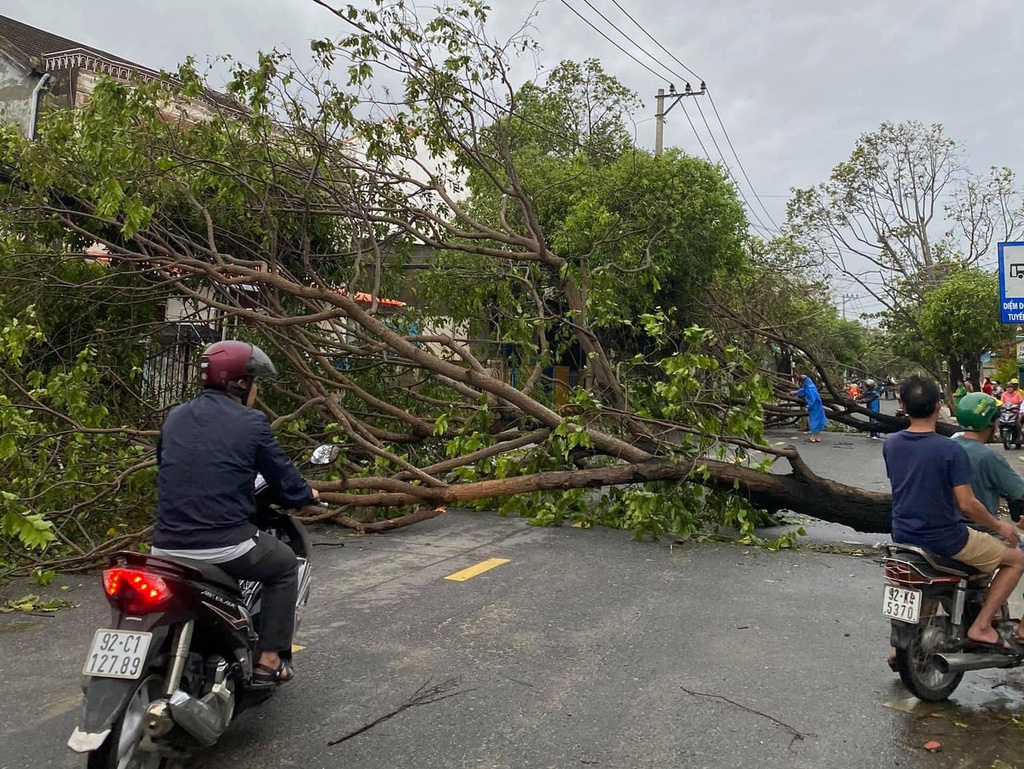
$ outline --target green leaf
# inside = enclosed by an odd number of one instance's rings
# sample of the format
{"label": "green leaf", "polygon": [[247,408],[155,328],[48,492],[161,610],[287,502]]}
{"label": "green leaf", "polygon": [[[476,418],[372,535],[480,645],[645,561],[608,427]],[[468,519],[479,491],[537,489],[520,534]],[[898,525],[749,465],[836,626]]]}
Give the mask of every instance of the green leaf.
{"label": "green leaf", "polygon": [[43,549],[48,544],[56,539],[52,523],[44,519],[42,514],[25,515],[9,510],[0,521],[0,529],[5,535],[16,537],[27,549]]}

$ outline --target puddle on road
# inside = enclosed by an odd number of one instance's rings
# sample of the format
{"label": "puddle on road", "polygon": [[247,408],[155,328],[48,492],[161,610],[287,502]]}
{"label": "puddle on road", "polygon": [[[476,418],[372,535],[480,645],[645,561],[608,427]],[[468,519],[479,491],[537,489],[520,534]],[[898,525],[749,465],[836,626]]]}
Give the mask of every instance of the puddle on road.
{"label": "puddle on road", "polygon": [[[894,739],[922,757],[918,765],[954,769],[1024,769],[1024,674],[1000,671],[989,673],[968,673],[949,702],[932,704],[910,699],[891,702],[889,706],[907,714],[898,719]],[[922,747],[933,739],[943,746],[938,753],[930,754]],[[1020,727],[1013,721],[1014,717],[1021,720]],[[895,688],[902,693],[902,687],[897,683]]]}

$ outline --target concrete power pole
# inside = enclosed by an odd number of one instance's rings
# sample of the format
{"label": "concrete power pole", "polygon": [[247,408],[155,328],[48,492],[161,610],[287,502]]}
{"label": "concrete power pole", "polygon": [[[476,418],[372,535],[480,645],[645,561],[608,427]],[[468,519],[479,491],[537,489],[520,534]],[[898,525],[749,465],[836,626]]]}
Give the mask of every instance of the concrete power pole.
{"label": "concrete power pole", "polygon": [[663,149],[664,119],[665,112],[664,108],[665,96],[665,90],[659,87],[656,97],[657,102],[656,115],[655,156],[661,155]]}
{"label": "concrete power pole", "polygon": [[667,96],[671,103],[665,108],[666,95],[665,90],[659,88],[656,97],[657,102],[655,148],[655,156],[662,155],[665,118],[669,111],[680,102],[681,98],[701,96],[706,94],[706,84],[702,81],[700,91],[693,91],[689,83],[686,84],[684,92],[676,93],[674,84],[670,84]]}

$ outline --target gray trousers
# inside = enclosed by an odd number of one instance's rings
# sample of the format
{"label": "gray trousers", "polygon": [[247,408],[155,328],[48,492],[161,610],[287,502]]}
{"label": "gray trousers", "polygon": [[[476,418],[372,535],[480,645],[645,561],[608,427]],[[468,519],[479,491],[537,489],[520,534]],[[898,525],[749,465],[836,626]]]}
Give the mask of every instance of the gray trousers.
{"label": "gray trousers", "polygon": [[254,548],[239,558],[217,565],[236,579],[254,580],[263,583],[262,602],[257,621],[257,631],[259,635],[258,651],[285,652],[291,650],[298,585],[298,564],[293,551],[281,541],[261,531]]}

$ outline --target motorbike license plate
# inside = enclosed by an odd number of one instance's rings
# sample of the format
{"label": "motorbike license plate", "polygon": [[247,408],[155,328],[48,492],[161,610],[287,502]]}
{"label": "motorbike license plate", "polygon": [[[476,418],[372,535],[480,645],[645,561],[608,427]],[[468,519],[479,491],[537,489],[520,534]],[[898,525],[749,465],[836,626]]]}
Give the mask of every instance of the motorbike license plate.
{"label": "motorbike license plate", "polygon": [[90,676],[129,679],[137,679],[143,674],[146,656],[153,636],[148,632],[129,632],[121,630],[99,629],[95,635],[83,670],[84,674]]}
{"label": "motorbike license plate", "polygon": [[884,616],[911,624],[917,624],[920,618],[921,598],[922,592],[918,590],[904,589],[886,585],[884,591],[884,597],[882,611]]}

